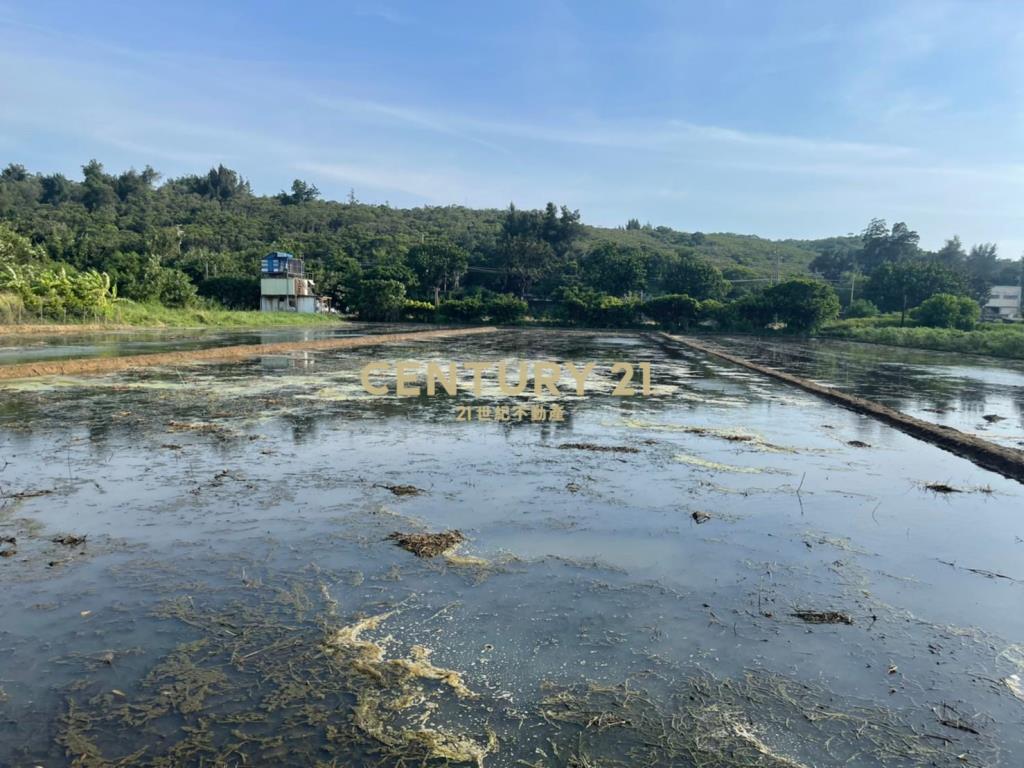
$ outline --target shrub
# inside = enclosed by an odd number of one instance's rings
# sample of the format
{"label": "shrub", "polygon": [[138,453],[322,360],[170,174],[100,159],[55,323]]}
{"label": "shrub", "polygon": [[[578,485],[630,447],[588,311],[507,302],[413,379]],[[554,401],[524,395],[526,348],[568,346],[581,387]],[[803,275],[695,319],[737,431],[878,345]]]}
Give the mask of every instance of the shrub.
{"label": "shrub", "polygon": [[929,298],[913,311],[913,316],[921,325],[938,328],[955,328],[961,330],[970,330],[974,328],[980,315],[980,308],[977,302],[967,296],[956,296],[951,294],[939,293]]}
{"label": "shrub", "polygon": [[874,317],[879,314],[879,309],[874,303],[866,299],[861,298],[855,300],[850,303],[845,312],[845,316],[849,318],[863,318]]}
{"label": "shrub", "polygon": [[233,277],[229,276],[210,278],[202,281],[198,287],[198,292],[201,297],[215,299],[225,308],[240,310],[254,310],[259,307],[260,299],[260,285],[259,278],[251,277]]}
{"label": "shrub", "polygon": [[641,305],[637,300],[631,297],[622,299],[589,289],[569,288],[563,294],[562,306],[567,319],[577,324],[601,327],[622,327],[636,323]]}
{"label": "shrub", "polygon": [[785,281],[736,302],[739,317],[757,329],[761,329],[774,322],[783,323],[788,331],[800,332],[813,330],[825,322],[838,316],[840,307],[838,298],[834,290],[829,284],[807,278],[798,278]]}
{"label": "shrub", "polygon": [[491,321],[500,324],[507,324],[517,322],[525,316],[528,310],[527,302],[510,294],[500,294],[487,299],[484,311]]}
{"label": "shrub", "polygon": [[354,305],[360,319],[375,321],[393,321],[399,319],[405,306],[405,284],[396,280],[380,279],[362,280],[357,290]]}
{"label": "shrub", "polygon": [[17,296],[22,303],[26,314],[45,317],[59,320],[107,316],[112,309],[115,293],[109,275],[91,270],[81,272],[66,266],[47,268],[29,264],[17,265],[0,265],[0,292]]}
{"label": "shrub", "polygon": [[403,317],[410,320],[418,322],[434,322],[437,318],[437,308],[430,302],[415,300],[406,298],[403,310]]}
{"label": "shrub", "polygon": [[20,296],[12,293],[0,293],[0,323],[9,324],[20,322],[23,316],[24,310],[24,303]]}
{"label": "shrub", "polygon": [[441,300],[438,312],[446,319],[461,322],[474,322],[482,320],[485,308],[484,303],[481,299],[473,297],[456,300],[452,299]]}
{"label": "shrub", "polygon": [[670,294],[649,300],[643,304],[642,309],[643,313],[663,326],[671,328],[686,328],[700,316],[701,302],[685,294]]}
{"label": "shrub", "polygon": [[170,307],[188,307],[194,303],[197,293],[197,288],[183,271],[165,267],[160,267],[157,286],[158,290],[157,298],[162,305]]}

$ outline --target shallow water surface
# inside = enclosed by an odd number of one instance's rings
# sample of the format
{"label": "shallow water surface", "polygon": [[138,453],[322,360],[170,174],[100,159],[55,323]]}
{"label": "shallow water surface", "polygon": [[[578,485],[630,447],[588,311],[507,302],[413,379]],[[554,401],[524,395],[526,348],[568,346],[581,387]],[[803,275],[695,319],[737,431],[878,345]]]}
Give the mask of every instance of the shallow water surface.
{"label": "shallow water surface", "polygon": [[729,348],[750,359],[840,388],[853,394],[877,401],[921,419],[961,430],[1007,446],[1019,448],[1024,446],[1024,362],[978,356],[831,340],[780,341],[741,337],[723,339]]}
{"label": "shallow water surface", "polygon": [[[1024,745],[1024,691],[1013,685],[1024,673],[1024,527],[1021,486],[880,424],[745,370],[630,334],[504,330],[491,335],[265,358],[233,364],[6,382],[0,388],[0,534],[17,540],[1,563],[0,764],[165,765],[460,764],[558,766],[623,765],[1017,765]],[[515,405],[488,373],[480,396],[371,397],[359,385],[359,368],[370,360],[551,360],[599,363],[582,398],[564,381],[562,421],[456,421],[458,405]],[[389,533],[459,529],[467,540],[449,555],[420,559],[388,539]],[[608,363],[621,360],[652,363],[651,397],[612,397]],[[61,533],[88,537],[82,545],[56,543]],[[943,495],[927,488],[936,482],[957,489]]]}

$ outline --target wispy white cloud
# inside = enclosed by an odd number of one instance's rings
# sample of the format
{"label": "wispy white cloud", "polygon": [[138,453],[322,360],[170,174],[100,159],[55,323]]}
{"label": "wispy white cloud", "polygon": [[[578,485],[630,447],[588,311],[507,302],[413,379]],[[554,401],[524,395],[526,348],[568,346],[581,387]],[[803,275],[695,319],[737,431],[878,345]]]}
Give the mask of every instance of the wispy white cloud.
{"label": "wispy white cloud", "polygon": [[413,23],[412,17],[393,8],[379,3],[377,4],[368,4],[358,7],[354,11],[355,15],[360,16],[380,19],[388,23],[398,25],[407,25]]}

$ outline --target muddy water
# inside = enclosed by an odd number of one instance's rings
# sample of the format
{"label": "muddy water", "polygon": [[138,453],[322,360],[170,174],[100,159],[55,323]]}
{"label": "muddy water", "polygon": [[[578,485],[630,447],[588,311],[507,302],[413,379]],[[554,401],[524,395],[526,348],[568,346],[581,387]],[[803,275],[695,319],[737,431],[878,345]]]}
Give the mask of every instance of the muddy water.
{"label": "muddy water", "polygon": [[423,325],[347,323],[310,327],[225,330],[210,329],[168,330],[152,330],[140,329],[81,334],[35,335],[26,337],[0,336],[0,365],[57,360],[72,358],[117,356],[206,349],[246,344],[264,344],[360,336],[370,333],[385,333],[403,330],[423,330]]}
{"label": "muddy water", "polygon": [[[495,765],[1018,765],[1022,748],[1024,653],[1024,524],[1021,486],[882,425],[743,370],[628,335],[505,330],[488,336],[95,377],[5,382],[0,389],[0,536],[14,536],[16,555],[1,559],[0,764],[168,765],[457,763]],[[588,395],[551,398],[567,411],[563,422],[457,422],[457,404],[509,404],[488,377],[482,397],[370,397],[359,387],[358,370],[367,360],[513,360],[517,358],[652,363],[654,392],[648,399],[611,397],[608,371],[591,379]],[[453,558],[420,559],[386,539],[391,532],[453,529],[467,536]],[[793,614],[809,611],[841,613],[841,623],[811,624]],[[61,533],[88,537],[73,547],[51,541]],[[574,443],[632,450],[597,451],[559,447]],[[386,486],[413,485],[419,494],[396,495]],[[935,493],[931,483],[945,483],[959,492]]]}
{"label": "muddy water", "polygon": [[768,341],[746,337],[724,339],[731,350],[762,363],[841,388],[845,391],[883,403],[921,419],[948,426],[1012,447],[1024,447],[1024,362],[942,352],[827,340],[805,341]]}

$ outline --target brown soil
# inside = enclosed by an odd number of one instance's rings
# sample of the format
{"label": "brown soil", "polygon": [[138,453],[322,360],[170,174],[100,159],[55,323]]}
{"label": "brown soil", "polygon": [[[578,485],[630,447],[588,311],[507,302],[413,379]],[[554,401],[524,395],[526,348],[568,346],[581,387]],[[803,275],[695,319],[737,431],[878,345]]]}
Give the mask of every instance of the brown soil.
{"label": "brown soil", "polygon": [[788,383],[860,413],[872,416],[912,436],[970,460],[979,466],[1024,483],[1024,451],[1005,447],[949,427],[941,426],[918,419],[873,401],[851,395],[830,387],[733,355],[714,345],[675,335],[660,332],[657,337],[665,341],[676,343]]}
{"label": "brown soil", "polygon": [[355,348],[387,343],[479,334],[493,332],[495,327],[481,327],[424,331],[308,341],[233,346],[199,350],[99,358],[80,358],[57,361],[17,364],[0,367],[0,380],[55,375],[101,374],[141,367],[181,364],[185,365],[197,362],[221,362],[295,351]]}
{"label": "brown soil", "polygon": [[465,540],[464,534],[457,530],[451,530],[439,533],[408,533],[394,532],[388,536],[389,540],[395,541],[397,545],[420,557],[431,558],[449,551]]}

